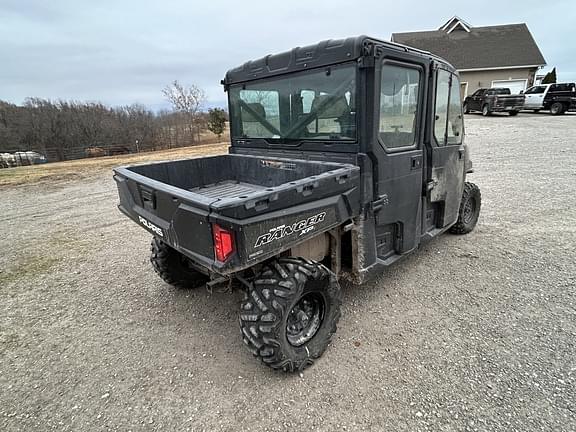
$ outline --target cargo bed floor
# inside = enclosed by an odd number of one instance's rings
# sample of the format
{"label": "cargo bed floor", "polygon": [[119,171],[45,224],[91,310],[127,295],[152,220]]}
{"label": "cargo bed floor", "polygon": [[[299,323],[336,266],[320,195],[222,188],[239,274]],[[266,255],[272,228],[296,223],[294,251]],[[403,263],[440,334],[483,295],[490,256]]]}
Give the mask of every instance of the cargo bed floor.
{"label": "cargo bed floor", "polygon": [[244,196],[251,193],[265,189],[267,187],[231,180],[224,181],[191,189],[189,191],[211,198],[221,199],[226,198],[230,198]]}

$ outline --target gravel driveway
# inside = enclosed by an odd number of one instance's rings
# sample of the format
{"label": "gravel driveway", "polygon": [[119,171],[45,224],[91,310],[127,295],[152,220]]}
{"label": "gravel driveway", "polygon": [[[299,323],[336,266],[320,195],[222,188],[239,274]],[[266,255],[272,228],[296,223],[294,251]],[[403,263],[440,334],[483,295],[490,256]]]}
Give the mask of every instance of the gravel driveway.
{"label": "gravel driveway", "polygon": [[336,337],[322,359],[301,375],[287,375],[270,370],[257,363],[243,346],[236,319],[241,293],[174,290],[156,277],[148,261],[150,235],[117,212],[116,190],[110,173],[76,181],[47,183],[0,190],[1,253],[0,265],[0,431],[164,430],[169,431],[335,431],[576,431],[576,115],[522,114],[516,117],[466,115],[467,137],[477,172],[469,177],[483,189],[483,211],[476,231],[466,236],[441,236],[383,273],[378,279],[359,287],[344,286],[343,314]]}

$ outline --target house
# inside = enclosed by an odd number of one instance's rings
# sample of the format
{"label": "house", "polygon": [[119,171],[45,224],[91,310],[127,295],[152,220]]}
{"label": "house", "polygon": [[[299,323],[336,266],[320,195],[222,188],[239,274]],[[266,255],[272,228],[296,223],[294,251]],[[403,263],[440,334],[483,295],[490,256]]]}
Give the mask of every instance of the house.
{"label": "house", "polygon": [[492,26],[474,27],[455,15],[437,30],[402,33],[394,33],[391,41],[434,53],[449,61],[460,73],[462,99],[482,87],[509,87],[513,93],[518,93],[533,85],[537,71],[547,63],[525,23]]}

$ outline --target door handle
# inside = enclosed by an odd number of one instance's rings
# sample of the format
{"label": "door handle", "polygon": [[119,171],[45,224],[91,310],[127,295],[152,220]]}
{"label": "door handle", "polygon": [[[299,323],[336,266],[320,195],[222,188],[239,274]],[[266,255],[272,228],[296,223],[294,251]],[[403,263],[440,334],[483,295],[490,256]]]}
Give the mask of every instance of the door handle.
{"label": "door handle", "polygon": [[411,159],[411,170],[415,170],[421,168],[422,156],[418,155],[419,156],[412,156]]}

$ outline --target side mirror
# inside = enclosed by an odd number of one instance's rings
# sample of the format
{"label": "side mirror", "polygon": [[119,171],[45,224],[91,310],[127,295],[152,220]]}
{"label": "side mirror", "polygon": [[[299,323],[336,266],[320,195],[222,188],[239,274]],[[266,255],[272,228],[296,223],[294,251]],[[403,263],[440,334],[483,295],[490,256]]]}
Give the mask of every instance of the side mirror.
{"label": "side mirror", "polygon": [[524,94],[524,90],[521,90],[519,94],[522,94],[520,95]]}

